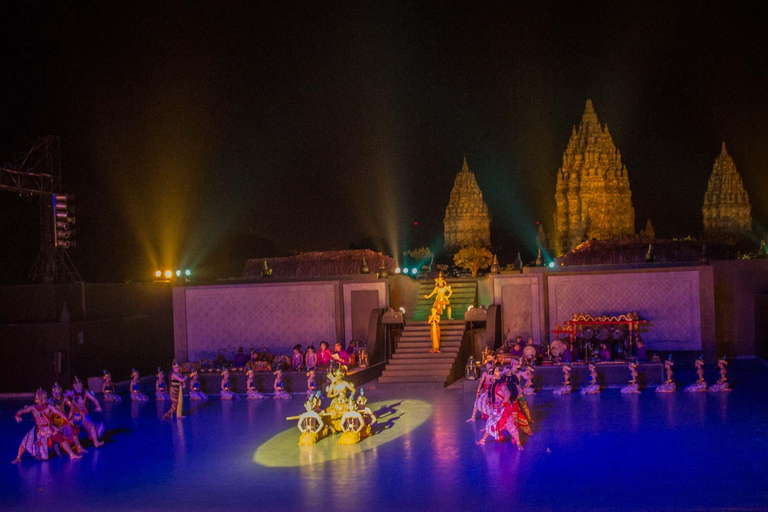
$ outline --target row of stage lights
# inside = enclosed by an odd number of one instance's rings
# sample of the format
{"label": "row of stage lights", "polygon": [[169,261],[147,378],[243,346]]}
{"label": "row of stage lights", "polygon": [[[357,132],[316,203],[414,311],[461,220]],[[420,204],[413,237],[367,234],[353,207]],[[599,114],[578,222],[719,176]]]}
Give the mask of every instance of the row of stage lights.
{"label": "row of stage lights", "polygon": [[181,278],[183,274],[187,278],[191,277],[192,273],[190,269],[183,270],[176,270],[175,272],[168,270],[163,271],[158,269],[154,273],[155,279],[162,279],[164,278],[169,280],[175,276],[177,278]]}
{"label": "row of stage lights", "polygon": [[414,276],[418,274],[418,269],[416,268],[411,269],[398,267],[395,269],[395,273],[398,274],[402,273],[408,275],[406,274],[412,273]]}

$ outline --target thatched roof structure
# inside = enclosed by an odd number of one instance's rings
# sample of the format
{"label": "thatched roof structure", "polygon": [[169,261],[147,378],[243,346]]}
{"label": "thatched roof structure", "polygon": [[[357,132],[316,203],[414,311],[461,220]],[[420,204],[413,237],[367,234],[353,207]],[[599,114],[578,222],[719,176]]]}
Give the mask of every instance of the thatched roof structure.
{"label": "thatched roof structure", "polygon": [[698,263],[702,258],[703,245],[706,245],[706,258],[714,260],[729,259],[729,248],[727,244],[709,241],[649,239],[637,238],[638,239],[590,240],[581,244],[573,250],[555,259],[557,264],[566,266],[610,264],[614,265],[637,264],[645,263],[649,245],[652,245],[653,261],[657,263]]}
{"label": "thatched roof structure", "polygon": [[289,257],[249,259],[246,264],[244,274],[245,278],[261,278],[265,259],[270,269],[272,269],[272,278],[300,278],[325,277],[360,274],[364,257],[371,274],[376,274],[383,260],[387,273],[394,273],[397,264],[394,259],[371,250],[359,250],[329,251],[304,253]]}

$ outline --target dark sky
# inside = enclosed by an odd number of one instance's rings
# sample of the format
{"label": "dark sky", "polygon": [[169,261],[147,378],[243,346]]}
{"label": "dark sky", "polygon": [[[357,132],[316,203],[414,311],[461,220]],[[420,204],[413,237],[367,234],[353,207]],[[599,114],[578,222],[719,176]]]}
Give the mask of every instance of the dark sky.
{"label": "dark sky", "polygon": [[[355,2],[315,5],[212,2],[98,3],[24,1],[3,8],[0,96],[0,159],[7,160],[28,141],[46,133],[61,136],[65,190],[77,195],[78,247],[72,254],[87,280],[140,279],[157,265],[241,268],[245,257],[319,249],[344,249],[364,237],[385,239],[396,250],[439,241],[450,188],[465,153],[492,211],[492,239],[503,255],[532,249],[537,218],[551,231],[556,174],[573,124],[579,123],[586,99],[592,98],[600,121],[608,125],[629,172],[639,230],[650,217],[660,237],[700,235],[702,200],[714,161],[724,140],[748,189],[758,230],[768,216],[766,165],[768,161],[768,63],[764,12],[720,3],[558,3],[529,2],[498,7],[380,2],[378,7]],[[5,280],[32,265],[37,228],[34,203],[0,192],[0,261],[5,262]]]}

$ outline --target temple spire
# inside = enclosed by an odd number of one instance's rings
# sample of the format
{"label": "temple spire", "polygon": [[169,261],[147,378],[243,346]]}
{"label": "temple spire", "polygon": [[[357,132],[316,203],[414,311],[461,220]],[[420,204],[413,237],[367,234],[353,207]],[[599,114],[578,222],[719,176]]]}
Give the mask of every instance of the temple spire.
{"label": "temple spire", "polygon": [[598,119],[592,103],[591,99],[587,99],[585,109],[582,119],[582,125],[586,126],[591,125],[598,125]]}
{"label": "temple spire", "polygon": [[557,254],[561,254],[576,247],[587,238],[606,239],[630,237],[635,234],[635,216],[626,168],[621,161],[621,155],[614,143],[607,125],[601,126],[591,100],[587,100],[581,123],[573,134],[564,153],[562,166],[558,171],[556,195],[555,229],[551,244]]}
{"label": "temple spire", "polygon": [[482,194],[474,174],[470,171],[465,155],[461,170],[456,177],[447,208],[444,220],[445,247],[451,249],[459,249],[466,246],[490,246],[490,218],[487,205],[483,199]]}
{"label": "temple spire", "polygon": [[720,154],[716,159],[705,196],[702,211],[704,223],[704,233],[707,238],[719,239],[734,242],[744,238],[751,233],[751,207],[748,196],[734,162],[732,158],[727,152],[725,144],[723,141]]}

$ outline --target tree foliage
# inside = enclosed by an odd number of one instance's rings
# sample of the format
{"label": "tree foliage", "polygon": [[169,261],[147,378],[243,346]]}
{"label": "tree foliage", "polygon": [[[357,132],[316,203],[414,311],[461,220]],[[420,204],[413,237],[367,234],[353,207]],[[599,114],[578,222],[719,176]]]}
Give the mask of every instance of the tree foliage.
{"label": "tree foliage", "polygon": [[473,277],[476,277],[479,270],[484,269],[490,266],[493,260],[493,255],[487,248],[474,246],[461,248],[454,256],[454,261],[455,265],[470,271]]}

